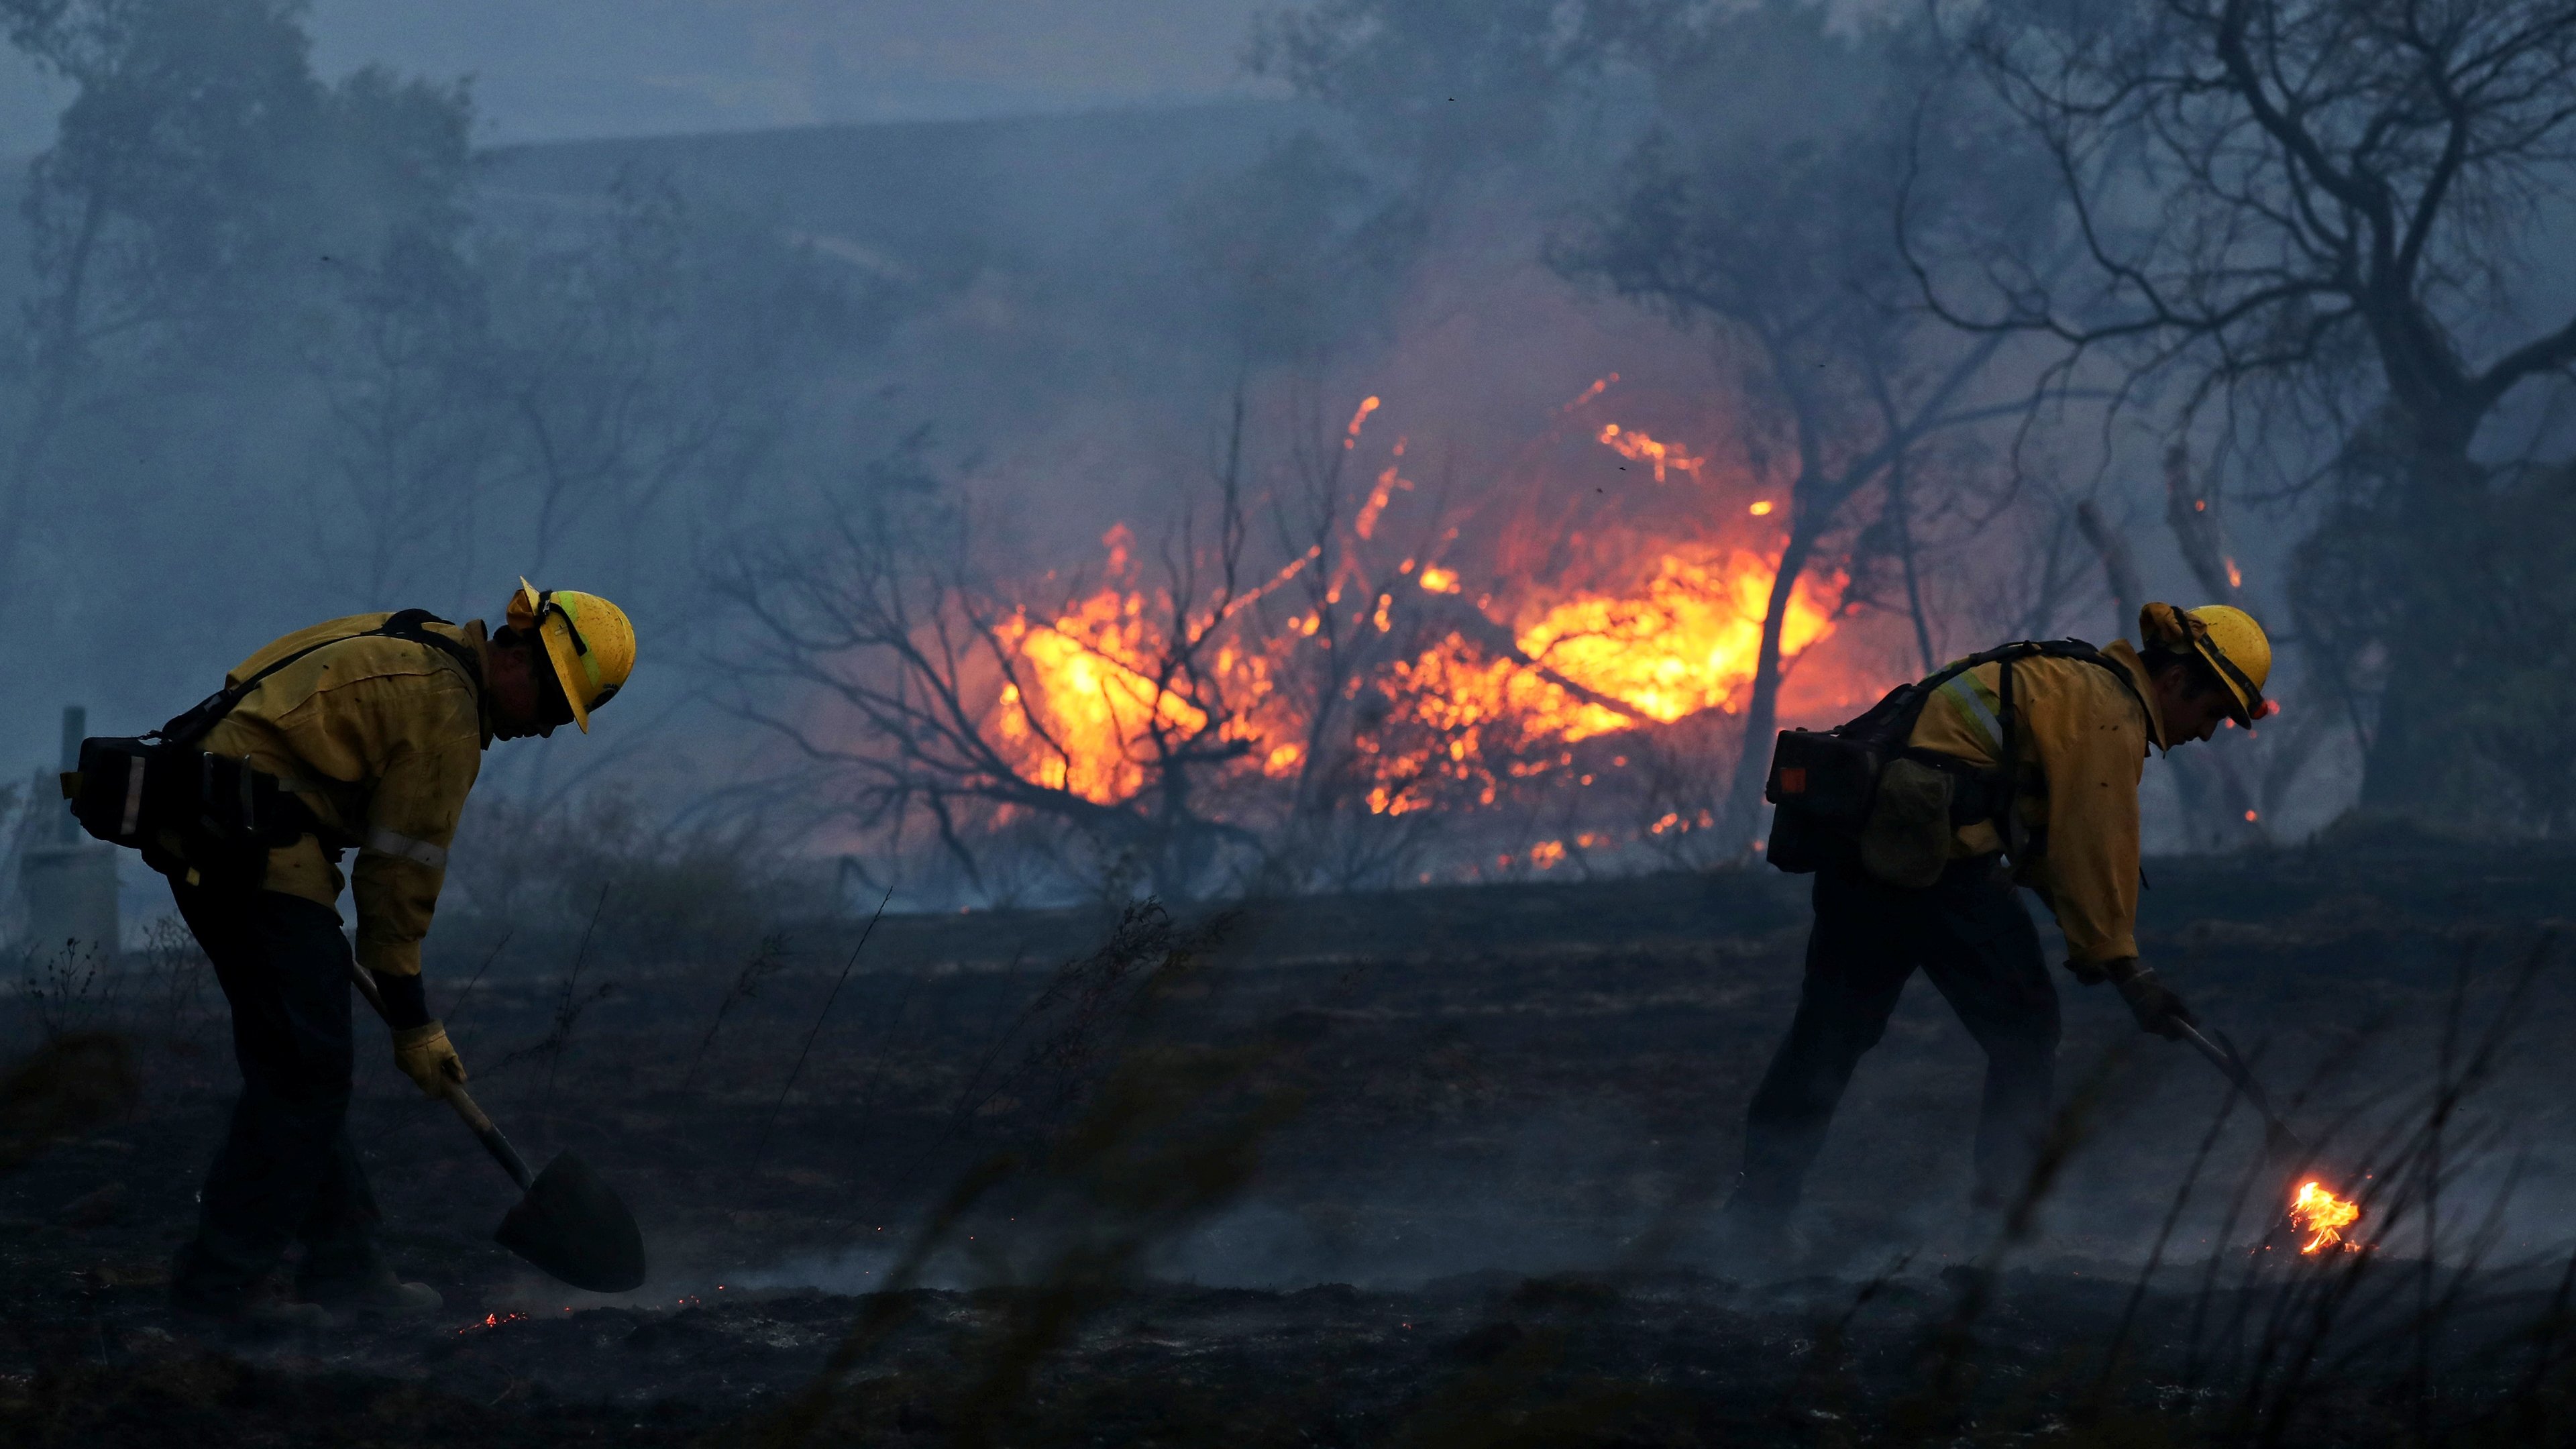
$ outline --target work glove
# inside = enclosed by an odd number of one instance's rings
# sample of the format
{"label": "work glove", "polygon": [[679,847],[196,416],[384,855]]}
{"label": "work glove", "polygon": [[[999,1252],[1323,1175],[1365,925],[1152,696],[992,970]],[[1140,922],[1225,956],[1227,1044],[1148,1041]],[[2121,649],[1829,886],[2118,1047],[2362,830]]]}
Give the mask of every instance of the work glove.
{"label": "work glove", "polygon": [[2102,964],[2103,975],[2115,985],[2143,1030],[2175,1041],[2181,1039],[2184,1025],[2196,1022],[2179,995],[2161,982],[2156,973],[2130,957]]}
{"label": "work glove", "polygon": [[444,1098],[452,1086],[464,1083],[467,1074],[440,1021],[433,1019],[419,1026],[395,1031],[392,1036],[396,1066],[431,1098]]}

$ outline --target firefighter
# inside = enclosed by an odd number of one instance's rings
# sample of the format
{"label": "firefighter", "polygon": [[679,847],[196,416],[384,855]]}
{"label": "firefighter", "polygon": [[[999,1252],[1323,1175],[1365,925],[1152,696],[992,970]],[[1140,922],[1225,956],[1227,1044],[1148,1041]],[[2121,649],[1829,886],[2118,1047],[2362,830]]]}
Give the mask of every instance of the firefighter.
{"label": "firefighter", "polygon": [[[337,910],[346,852],[355,911],[354,959],[380,989],[392,1027],[395,1065],[433,1099],[466,1078],[462,1062],[425,1002],[420,960],[461,810],[492,740],[548,735],[567,722],[588,731],[590,714],[626,684],[636,647],[628,617],[597,595],[535,589],[522,580],[496,632],[478,620],[457,627],[419,613],[341,618],[277,639],[231,671],[228,690],[275,666],[202,737],[207,754],[244,760],[291,790],[311,830],[269,855],[259,888],[216,885],[165,855],[178,908],[213,965],[230,1007],[243,1088],[203,1187],[197,1233],[178,1253],[170,1291],[179,1308],[268,1327],[327,1326],[341,1313],[418,1316],[441,1306],[437,1292],[394,1274],[377,1242],[378,1211],[344,1122],[352,1091],[351,945]],[[290,1243],[303,1249],[290,1286],[280,1272]]]}
{"label": "firefighter", "polygon": [[[1992,1216],[2022,1191],[2050,1117],[2060,1009],[2036,930],[2013,887],[2029,887],[2052,911],[2068,944],[2067,970],[2085,985],[2112,984],[2144,1030],[2173,1039],[2192,1018],[2180,997],[2140,960],[2134,932],[2140,869],[2138,790],[2147,749],[2209,739],[2225,722],[2248,727],[2270,709],[2262,695],[2272,653],[2264,630],[2245,612],[2222,604],[2187,610],[2156,602],[2140,611],[2142,649],[2118,640],[2093,658],[2023,657],[2012,664],[2017,768],[2007,810],[1957,826],[1938,880],[1925,890],[1889,886],[1853,867],[1818,871],[1800,1002],[1791,1027],[1749,1103],[1741,1180],[1725,1214],[1732,1241],[1755,1257],[1781,1252],[1788,1218],[1856,1063],[1879,1040],[1908,978],[1920,966],[1988,1056],[1974,1155],[1977,1209]],[[1908,746],[1988,771],[2000,764],[1999,663],[1964,672],[1934,692],[1913,727]],[[2005,842],[1997,819],[2026,839]]]}

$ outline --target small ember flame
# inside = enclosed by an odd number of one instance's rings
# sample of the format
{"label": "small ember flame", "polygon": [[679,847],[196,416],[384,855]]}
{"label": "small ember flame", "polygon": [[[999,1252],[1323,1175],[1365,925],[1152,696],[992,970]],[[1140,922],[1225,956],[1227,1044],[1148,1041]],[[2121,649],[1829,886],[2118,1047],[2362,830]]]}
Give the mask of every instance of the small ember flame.
{"label": "small ember flame", "polygon": [[2359,1245],[2344,1238],[2342,1231],[2358,1221],[2363,1213],[2357,1203],[2338,1197],[2316,1180],[2312,1179],[2299,1185],[2290,1208],[2290,1217],[2300,1231],[2309,1237],[2300,1250],[2305,1255],[2314,1255],[2338,1246],[2347,1251],[2357,1251]]}
{"label": "small ember flame", "polygon": [[513,1311],[505,1314],[491,1313],[478,1323],[471,1323],[456,1331],[459,1335],[497,1328],[505,1324],[524,1320],[527,1316],[524,1312]]}

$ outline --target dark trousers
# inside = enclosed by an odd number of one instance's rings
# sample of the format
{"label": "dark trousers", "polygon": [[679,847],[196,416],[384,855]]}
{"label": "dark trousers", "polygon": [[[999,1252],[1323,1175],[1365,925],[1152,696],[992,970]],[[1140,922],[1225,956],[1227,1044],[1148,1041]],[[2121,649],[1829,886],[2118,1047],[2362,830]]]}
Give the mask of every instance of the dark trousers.
{"label": "dark trousers", "polygon": [[2056,1048],[2060,1037],[2059,1003],[2029,914],[1991,859],[1958,862],[1930,889],[1889,887],[1852,873],[1820,872],[1813,891],[1815,921],[1808,943],[1801,1000],[1790,1030],[1753,1097],[1748,1115],[1741,1203],[1744,1210],[1775,1214],[1793,1207],[1856,1064],[1878,1041],[1907,981],[1919,965],[1989,1058],[1974,1153],[1980,1203],[2007,1204],[2021,1190],[2050,1118]]}
{"label": "dark trousers", "polygon": [[352,1090],[351,949],[334,910],[273,891],[221,891],[173,884],[178,908],[212,963],[231,1008],[235,1053],[244,1081],[227,1133],[204,1183],[197,1235],[180,1253],[172,1278],[175,1297],[214,1308],[234,1303],[279,1266],[291,1241],[305,1248],[299,1279],[306,1285],[367,1281],[385,1271],[374,1233],[380,1217],[345,1125]]}

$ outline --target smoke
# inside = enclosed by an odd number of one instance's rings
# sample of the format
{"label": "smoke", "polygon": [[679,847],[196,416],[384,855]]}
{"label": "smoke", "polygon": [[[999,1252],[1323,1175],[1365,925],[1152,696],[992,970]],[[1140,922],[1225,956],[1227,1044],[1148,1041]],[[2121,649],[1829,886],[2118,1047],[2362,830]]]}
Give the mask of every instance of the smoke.
{"label": "smoke", "polygon": [[666,0],[643,9],[597,0],[457,4],[431,8],[326,0],[313,9],[312,26],[322,63],[333,69],[375,63],[437,74],[472,74],[494,138],[508,143],[758,129],[825,123],[945,120],[1202,100],[1248,89],[1235,63],[1254,5],[1247,0],[1122,0],[1066,14],[996,3],[890,4],[859,8],[802,0],[725,5]]}

